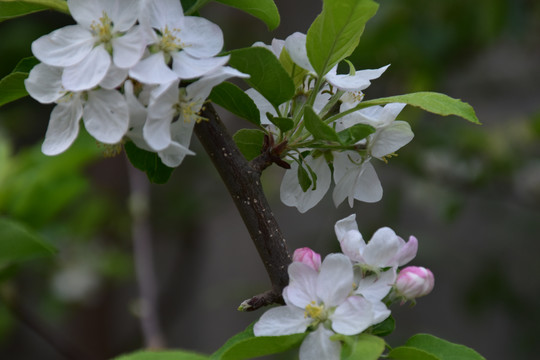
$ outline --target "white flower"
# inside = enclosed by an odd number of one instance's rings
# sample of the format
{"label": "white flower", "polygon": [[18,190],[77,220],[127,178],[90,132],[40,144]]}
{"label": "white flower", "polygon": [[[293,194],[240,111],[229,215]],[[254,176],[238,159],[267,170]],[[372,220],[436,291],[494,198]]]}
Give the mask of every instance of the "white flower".
{"label": "white flower", "polygon": [[[223,35],[221,29],[215,24],[202,17],[184,16],[180,0],[143,0],[143,8],[141,12],[141,23],[156,30],[151,33],[153,38],[149,55],[142,60],[130,70],[130,76],[144,83],[151,84],[166,84],[178,79],[193,79],[207,74],[224,65],[228,60],[230,56],[215,57],[221,50],[223,46]],[[168,66],[172,61],[172,69]]]}
{"label": "white flower", "polygon": [[376,231],[367,245],[358,229],[355,218],[355,213],[343,219],[338,221],[335,225],[335,232],[340,244],[343,253],[349,257],[353,262],[358,263],[374,271],[378,271],[380,268],[401,266],[407,263],[415,257],[418,249],[418,240],[413,236],[410,237],[408,242],[397,236],[393,230],[387,227],[383,227]]}
{"label": "white flower", "polygon": [[326,360],[339,359],[341,344],[330,340],[330,336],[336,333],[347,335],[356,335],[375,323],[375,316],[372,303],[362,296],[351,295],[353,288],[353,271],[351,261],[342,254],[329,254],[322,263],[319,273],[308,265],[298,262],[293,262],[289,267],[290,284],[283,290],[283,296],[287,305],[268,310],[254,326],[254,332],[256,336],[273,336],[286,335],[305,332],[308,328],[314,330],[308,334],[300,348],[300,360]]}
{"label": "white flower", "polygon": [[66,150],[71,145],[78,135],[80,118],[83,118],[86,130],[97,140],[103,143],[110,144],[118,143],[128,130],[129,116],[127,103],[122,95],[117,90],[100,89],[81,92],[69,92],[64,89],[61,82],[62,69],[49,66],[42,63],[34,67],[25,81],[26,88],[30,95],[41,103],[58,103],[52,111],[48,128],[42,148],[43,153],[47,155],[56,155]]}
{"label": "white flower", "polygon": [[32,50],[35,56],[42,62],[50,66],[65,67],[62,77],[62,83],[65,89],[72,91],[80,91],[90,89],[99,84],[106,76],[112,63],[120,69],[126,69],[136,64],[141,57],[146,46],[140,27],[135,25],[139,12],[139,0],[68,0],[68,6],[72,15],[78,24],[64,27],[57,30],[34,41],[32,45]]}

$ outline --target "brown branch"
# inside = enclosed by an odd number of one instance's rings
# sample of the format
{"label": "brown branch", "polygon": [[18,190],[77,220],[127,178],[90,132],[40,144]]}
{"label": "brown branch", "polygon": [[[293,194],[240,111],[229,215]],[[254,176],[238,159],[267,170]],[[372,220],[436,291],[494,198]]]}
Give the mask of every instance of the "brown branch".
{"label": "brown branch", "polygon": [[288,277],[287,268],[291,260],[285,240],[264,194],[260,180],[262,170],[270,165],[273,161],[272,149],[268,149],[250,163],[244,158],[213,107],[209,103],[201,115],[209,121],[202,121],[196,125],[195,132],[219,173],[234,201],[261,258],[271,281],[272,287],[270,291],[247,300],[241,305],[241,310],[253,310],[272,303],[279,303],[283,301],[281,297],[283,288],[288,284]]}

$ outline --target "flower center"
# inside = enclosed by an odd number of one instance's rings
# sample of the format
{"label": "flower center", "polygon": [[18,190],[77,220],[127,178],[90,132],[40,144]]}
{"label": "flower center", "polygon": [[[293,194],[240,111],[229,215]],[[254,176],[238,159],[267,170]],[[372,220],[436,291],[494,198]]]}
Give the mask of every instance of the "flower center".
{"label": "flower center", "polygon": [[305,318],[309,317],[313,319],[318,321],[322,321],[326,320],[327,315],[323,305],[318,305],[313,301],[305,307]]}
{"label": "flower center", "polygon": [[169,30],[168,26],[166,26],[161,33],[161,39],[159,45],[159,49],[166,53],[175,52],[180,50],[186,46],[180,39],[177,35],[180,31],[180,29],[176,29]]}
{"label": "flower center", "polygon": [[99,22],[93,21],[91,25],[92,34],[98,38],[97,43],[109,43],[113,36],[112,33],[113,21],[110,19],[105,11],[103,11],[103,16],[99,18]]}

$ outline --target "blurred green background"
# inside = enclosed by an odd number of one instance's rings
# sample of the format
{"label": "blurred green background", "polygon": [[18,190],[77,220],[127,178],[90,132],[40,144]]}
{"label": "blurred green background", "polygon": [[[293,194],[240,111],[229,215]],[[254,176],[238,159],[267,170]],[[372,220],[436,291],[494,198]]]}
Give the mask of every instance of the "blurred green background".
{"label": "blurred green background", "polygon": [[[291,249],[308,245],[323,254],[339,249],[333,230],[334,222],[354,212],[366,239],[380,226],[390,226],[405,239],[413,233],[420,241],[419,255],[411,264],[430,267],[437,278],[434,292],[413,306],[393,306],[397,329],[388,339],[391,346],[398,346],[414,333],[425,332],[474,348],[490,360],[535,359],[540,320],[537,304],[540,294],[540,241],[540,2],[532,0],[442,0],[434,2],[415,0],[385,0],[367,28],[352,60],[359,69],[393,65],[365,91],[367,99],[422,90],[442,92],[472,104],[483,126],[476,126],[456,118],[442,118],[407,108],[399,118],[410,122],[416,138],[387,164],[375,163],[385,194],[378,204],[356,204],[352,210],[344,203],[336,211],[328,194],[320,205],[303,215],[278,201],[282,169],[272,168],[264,174],[265,189]],[[0,108],[0,216],[11,218],[38,232],[46,241],[60,249],[55,259],[34,260],[2,274],[0,289],[16,294],[19,302],[52,326],[55,331],[85,349],[88,359],[106,359],[143,346],[137,318],[138,307],[130,236],[131,222],[127,206],[129,192],[126,156],[106,157],[92,139],[84,135],[64,154],[50,158],[39,153],[51,108],[26,98]],[[222,183],[196,139],[192,142],[197,155],[186,159],[167,185],[152,185],[151,221],[156,252],[161,318],[169,346],[210,353],[263,313],[237,313],[236,308],[241,301],[268,288],[268,281],[250,239]],[[283,24],[271,33],[259,20],[213,2],[200,12],[224,29],[226,50],[248,46],[259,40],[269,43],[273,37],[282,39],[296,31],[305,32],[322,7],[319,0],[278,1]],[[22,57],[31,56],[30,43],[40,36],[73,21],[66,16],[45,12],[0,23],[0,78],[8,74]],[[59,354],[0,304],[0,359],[63,359]],[[246,124],[222,112],[232,132]]]}

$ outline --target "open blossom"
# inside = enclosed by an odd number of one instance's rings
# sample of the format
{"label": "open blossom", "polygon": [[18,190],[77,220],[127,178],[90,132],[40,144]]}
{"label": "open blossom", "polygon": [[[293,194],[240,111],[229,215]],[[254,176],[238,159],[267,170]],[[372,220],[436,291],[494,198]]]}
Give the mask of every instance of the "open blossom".
{"label": "open blossom", "polygon": [[270,309],[266,311],[254,326],[254,332],[256,336],[275,336],[302,333],[309,329],[310,331],[304,340],[300,348],[300,360],[338,360],[340,357],[341,343],[329,339],[335,333],[346,335],[358,334],[370,326],[385,319],[390,314],[388,310],[384,316],[379,312],[384,305],[379,301],[380,305],[372,305],[376,302],[373,298],[369,300],[363,296],[352,294],[354,283],[354,277],[352,265],[349,259],[342,254],[330,254],[324,260],[318,272],[308,265],[300,262],[293,262],[289,267],[290,284],[284,289],[283,294],[286,305]]}
{"label": "open blossom", "polygon": [[77,25],[71,25],[58,29],[47,35],[41,37],[32,43],[32,52],[43,63],[52,66],[65,68],[62,77],[62,84],[66,90],[79,91],[91,89],[100,83],[105,78],[112,65],[127,75],[127,69],[136,64],[143,54],[146,45],[141,27],[135,24],[138,18],[140,5],[138,0],[67,0],[70,12],[76,21]]}
{"label": "open blossom", "polygon": [[356,216],[353,214],[339,221],[335,225],[335,232],[341,246],[342,251],[346,255],[353,261],[371,270],[376,271],[381,268],[402,266],[412,260],[416,255],[418,247],[418,240],[412,235],[407,243],[392,230],[386,226],[376,231],[370,241],[366,243],[358,229],[356,222]]}
{"label": "open blossom", "polygon": [[221,29],[215,24],[202,17],[184,16],[181,3],[177,0],[144,0],[140,20],[145,27],[152,28],[149,52],[147,56],[130,69],[129,75],[138,81],[149,84],[166,84],[179,79],[192,79],[206,75],[224,65],[228,60],[230,56],[216,57],[223,47],[223,35]]}
{"label": "open blossom", "polygon": [[33,68],[25,82],[26,89],[32,97],[42,103],[57,103],[51,114],[49,124],[42,148],[43,153],[47,155],[56,155],[66,150],[74,141],[78,134],[80,121],[83,117],[86,130],[97,140],[103,143],[110,144],[118,143],[127,131],[129,122],[129,113],[127,104],[124,98],[118,91],[100,88],[81,92],[74,92],[66,91],[62,85],[62,69],[40,63]]}
{"label": "open blossom", "polygon": [[423,267],[410,266],[401,270],[397,278],[395,285],[396,295],[405,300],[413,300],[416,298],[424,296],[430,293],[434,286],[434,275],[430,270]]}

